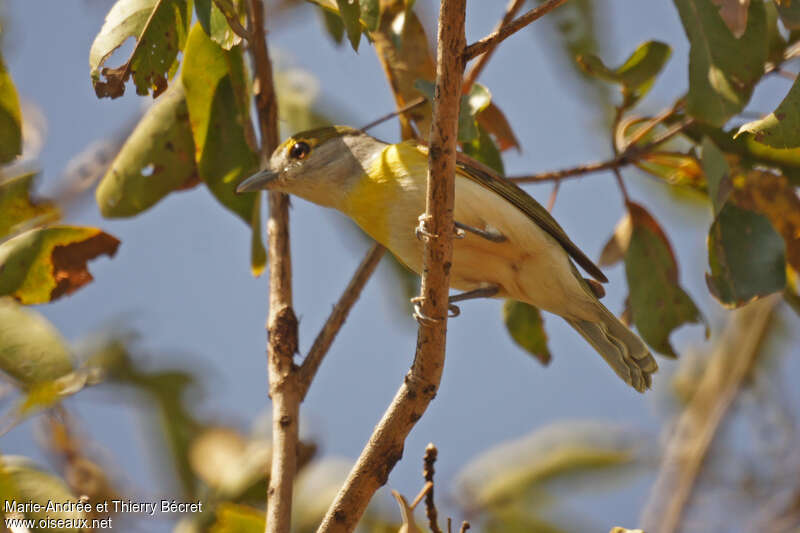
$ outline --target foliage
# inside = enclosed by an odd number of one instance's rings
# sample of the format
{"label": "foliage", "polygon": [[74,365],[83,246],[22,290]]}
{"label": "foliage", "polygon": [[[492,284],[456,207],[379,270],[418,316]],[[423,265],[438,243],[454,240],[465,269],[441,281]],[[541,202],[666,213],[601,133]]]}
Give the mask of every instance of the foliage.
{"label": "foliage", "polygon": [[[688,40],[688,83],[662,113],[646,113],[642,103],[673,54],[669,44],[653,40],[641,43],[620,63],[601,58],[595,8],[591,0],[574,0],[552,16],[570,63],[593,82],[598,104],[615,116],[609,131],[611,169],[618,174],[625,212],[600,255],[601,266],[623,263],[629,295],[625,315],[652,349],[668,357],[679,357],[671,337],[684,324],[709,324],[681,282],[681,271],[669,237],[674,228],[656,219],[645,202],[630,200],[620,170],[633,165],[657,179],[671,192],[690,190],[708,211],[712,220],[696,234],[706,238],[707,293],[727,309],[779,294],[797,311],[800,260],[800,81],[795,80],[773,112],[745,123],[743,113],[759,83],[781,70],[800,54],[800,13],[797,1],[673,0]],[[121,242],[101,229],[64,223],[62,198],[40,199],[34,191],[36,171],[22,158],[25,119],[11,74],[0,57],[0,305],[0,368],[18,396],[0,422],[4,433],[29,416],[45,422],[53,456],[62,458],[59,474],[46,472],[28,460],[3,455],[0,470],[1,496],[35,501],[70,500],[87,492],[75,472],[84,472],[108,493],[123,491],[108,480],[102,460],[89,458],[79,438],[72,435],[67,398],[89,387],[133,391],[150,417],[154,448],[180,482],[184,495],[207,502],[208,512],[182,520],[183,531],[262,531],[271,442],[267,434],[243,431],[199,412],[187,395],[199,378],[187,369],[148,370],[128,339],[113,338],[90,352],[70,344],[39,312],[23,306],[48,303],[78,290],[93,280],[86,263],[104,254],[112,258]],[[251,15],[242,0],[116,0],[89,49],[90,78],[98,97],[117,98],[131,79],[137,93],[155,99],[122,145],[94,192],[99,211],[106,219],[139,216],[174,192],[204,186],[220,205],[250,227],[250,269],[258,276],[266,264],[260,194],[235,195],[236,185],[259,168],[260,156],[251,102],[264,90],[256,85],[242,26],[252,33]],[[642,463],[636,437],[612,427],[587,424],[543,428],[516,444],[502,445],[465,469],[457,496],[464,510],[483,516],[486,531],[568,531],[576,528],[552,517],[560,487],[579,488],[593,480],[604,489]],[[431,126],[435,65],[421,10],[410,0],[313,0],[335,44],[347,38],[354,51],[375,50],[398,108],[423,101],[398,117],[400,137],[426,139]],[[470,85],[462,95],[458,135],[461,151],[505,175],[503,152],[521,145],[486,81]],[[342,465],[315,460],[316,442],[300,445],[295,520],[299,531],[312,530],[340,485]],[[278,67],[273,74],[281,125],[290,133],[332,122],[319,108],[315,81],[299,84],[288,69]],[[552,356],[541,310],[510,300],[503,307],[503,320],[513,341],[546,365]],[[128,39],[134,39],[132,52],[117,68],[105,66]],[[375,532],[397,524],[377,510],[366,521]],[[605,84],[619,87],[621,99],[611,108]],[[303,2],[284,2],[290,10]]]}

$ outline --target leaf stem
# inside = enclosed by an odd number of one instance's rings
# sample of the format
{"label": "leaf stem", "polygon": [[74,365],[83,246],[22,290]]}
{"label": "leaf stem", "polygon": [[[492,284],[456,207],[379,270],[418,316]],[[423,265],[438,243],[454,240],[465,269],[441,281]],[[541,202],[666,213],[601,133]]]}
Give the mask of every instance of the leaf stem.
{"label": "leaf stem", "polygon": [[[462,87],[462,94],[467,94],[487,64],[500,42],[498,39],[481,55],[470,69],[466,75]],[[511,0],[502,19],[494,31],[494,33],[498,32],[504,27],[508,25],[525,2],[525,0]]]}

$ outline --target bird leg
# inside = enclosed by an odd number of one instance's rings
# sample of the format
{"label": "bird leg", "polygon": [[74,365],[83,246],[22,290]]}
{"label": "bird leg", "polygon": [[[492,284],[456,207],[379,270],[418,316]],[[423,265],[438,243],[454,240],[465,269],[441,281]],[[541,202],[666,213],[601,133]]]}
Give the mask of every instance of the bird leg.
{"label": "bird leg", "polygon": [[456,233],[456,238],[463,238],[465,230],[492,242],[496,242],[497,243],[506,241],[507,237],[498,231],[490,229],[483,230],[455,221]]}
{"label": "bird leg", "polygon": [[[452,303],[473,299],[494,297],[499,291],[499,286],[495,285],[482,287],[454,295],[449,297],[448,301],[449,317],[452,318],[460,315],[460,308]],[[410,299],[414,307],[413,317],[420,323],[424,325],[433,325],[441,320],[424,315],[421,310],[421,304],[424,298],[421,295]]]}

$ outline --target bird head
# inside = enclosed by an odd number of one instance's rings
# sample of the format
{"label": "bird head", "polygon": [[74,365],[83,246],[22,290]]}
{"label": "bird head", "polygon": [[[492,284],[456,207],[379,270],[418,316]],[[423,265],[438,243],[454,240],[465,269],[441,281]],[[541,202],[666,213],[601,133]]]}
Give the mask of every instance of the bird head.
{"label": "bird head", "polygon": [[265,189],[293,194],[318,204],[330,207],[338,207],[355,184],[365,176],[370,163],[387,145],[358,130],[343,126],[332,126],[302,132],[294,135],[281,144],[272,154],[267,168],[241,182],[237,187],[237,193],[250,192]]}

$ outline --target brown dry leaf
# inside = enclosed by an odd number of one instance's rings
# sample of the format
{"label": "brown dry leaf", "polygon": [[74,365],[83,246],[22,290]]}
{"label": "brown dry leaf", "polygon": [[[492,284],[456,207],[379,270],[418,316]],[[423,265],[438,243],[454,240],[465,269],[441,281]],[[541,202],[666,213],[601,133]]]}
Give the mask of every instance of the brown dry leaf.
{"label": "brown dry leaf", "polygon": [[795,269],[800,271],[800,199],[786,177],[768,172],[756,170],[751,170],[746,174],[734,175],[732,197],[734,203],[743,208],[764,214],[778,233],[783,237],[786,247],[786,262]]}
{"label": "brown dry leaf", "polygon": [[480,126],[485,129],[494,136],[500,151],[504,151],[510,148],[520,149],[519,143],[504,113],[492,102],[477,115],[477,120]]}
{"label": "brown dry leaf", "polygon": [[[403,107],[423,95],[414,86],[416,80],[433,80],[435,76],[435,65],[429,42],[423,26],[413,10],[407,10],[403,0],[381,0],[381,15],[379,27],[371,33],[377,55],[382,65],[395,97],[397,108]],[[415,123],[422,138],[426,138],[430,130],[431,104],[427,103],[400,117],[403,139],[409,138],[413,136],[409,118]]]}
{"label": "brown dry leaf", "polygon": [[747,17],[750,0],[711,0],[719,8],[719,12],[724,22],[734,36],[738,39],[744,34],[747,24]]}
{"label": "brown dry leaf", "polygon": [[114,237],[96,228],[71,226],[52,226],[25,232],[3,243],[0,247],[0,295],[10,295],[24,304],[36,304],[48,302],[73,292],[93,279],[87,268],[87,262],[103,254],[111,256],[115,254],[120,241]]}

